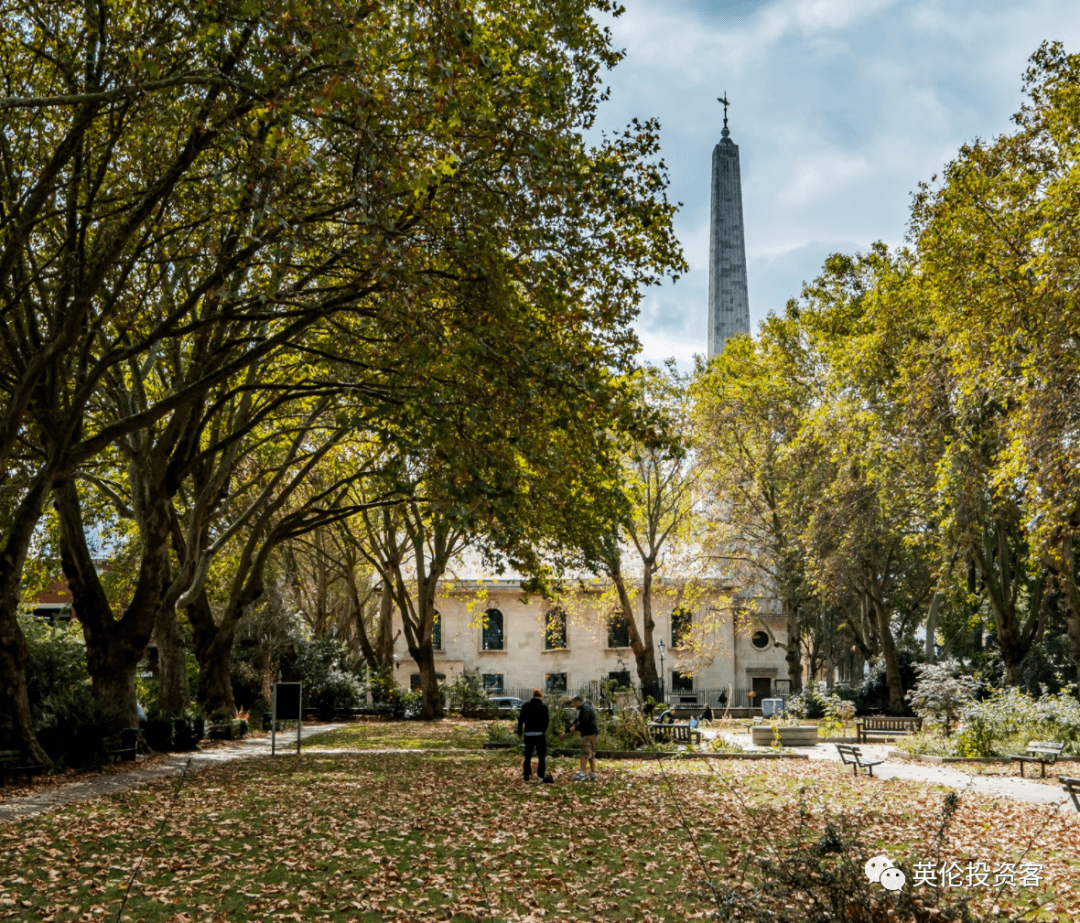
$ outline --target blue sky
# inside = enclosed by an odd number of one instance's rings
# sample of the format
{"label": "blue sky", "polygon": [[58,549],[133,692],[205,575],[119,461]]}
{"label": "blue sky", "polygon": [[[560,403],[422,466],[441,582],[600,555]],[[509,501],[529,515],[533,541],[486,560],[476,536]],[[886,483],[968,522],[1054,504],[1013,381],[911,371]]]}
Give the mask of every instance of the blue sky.
{"label": "blue sky", "polygon": [[728,92],[732,138],[740,147],[752,328],[798,293],[803,280],[814,278],[829,252],[862,250],[878,239],[894,247],[905,240],[911,191],[938,173],[963,143],[1008,132],[1022,101],[1023,74],[1030,56],[1043,40],[1060,40],[1070,52],[1080,52],[1080,4],[1073,0],[622,0],[627,12],[609,23],[627,58],[607,76],[612,98],[601,109],[597,127],[617,131],[633,118],[660,118],[663,155],[671,175],[670,198],[684,203],[674,225],[692,269],[679,282],[648,291],[638,326],[648,361],[674,356],[684,365],[706,348],[710,152],[720,137],[723,110],[715,98]]}

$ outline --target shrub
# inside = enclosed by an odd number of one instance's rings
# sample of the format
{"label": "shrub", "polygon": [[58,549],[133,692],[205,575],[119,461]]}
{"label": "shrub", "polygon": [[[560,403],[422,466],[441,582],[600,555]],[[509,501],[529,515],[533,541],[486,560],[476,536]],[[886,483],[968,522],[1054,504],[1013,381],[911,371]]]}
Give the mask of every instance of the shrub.
{"label": "shrub", "polygon": [[519,740],[513,727],[506,722],[494,721],[487,727],[487,742],[494,744],[516,744]]}
{"label": "shrub", "polygon": [[497,710],[483,689],[479,678],[475,676],[463,676],[457,678],[448,688],[450,709],[459,713],[465,718],[480,718],[489,719],[497,716]]}
{"label": "shrub", "polygon": [[960,672],[961,666],[955,659],[937,663],[924,663],[916,665],[918,680],[913,688],[907,695],[907,700],[919,717],[928,718],[942,725],[947,736],[965,708],[973,702],[980,686],[977,680]]}
{"label": "shrub", "polygon": [[38,703],[38,714],[35,723],[38,742],[54,762],[61,765],[83,766],[104,758],[103,738],[117,727],[118,721],[115,713],[99,705],[93,697],[90,687],[88,683],[70,685],[48,695]]}
{"label": "shrub", "polygon": [[1037,699],[1017,689],[997,690],[986,700],[969,705],[962,713],[963,725],[956,738],[956,753],[965,756],[989,756],[1004,755],[1024,748],[1030,739],[1044,739],[1065,743],[1067,752],[1080,753],[1080,703],[1071,693],[1063,691],[1055,695]]}
{"label": "shrub", "polygon": [[838,711],[842,700],[835,694],[826,694],[815,684],[810,684],[800,692],[790,697],[785,704],[785,713],[798,719],[816,720],[826,718],[838,719]]}
{"label": "shrub", "polygon": [[85,644],[80,626],[75,622],[51,624],[38,616],[20,615],[19,623],[27,642],[29,654],[26,673],[31,712],[36,730],[54,722],[59,699],[49,706],[48,717],[43,710],[44,702],[61,690],[84,688],[89,692],[90,681],[87,669]]}
{"label": "shrub", "polygon": [[1076,683],[1080,677],[1070,653],[1068,638],[1065,632],[1047,634],[1045,638],[1032,644],[1021,664],[1021,669],[1024,685],[1029,692],[1035,695],[1054,694]]}
{"label": "shrub", "polygon": [[344,642],[327,638],[309,641],[299,640],[295,642],[296,654],[295,670],[303,686],[303,699],[306,707],[313,708],[320,719],[331,720],[336,712],[359,707],[364,701],[364,689],[358,675],[348,667]]}

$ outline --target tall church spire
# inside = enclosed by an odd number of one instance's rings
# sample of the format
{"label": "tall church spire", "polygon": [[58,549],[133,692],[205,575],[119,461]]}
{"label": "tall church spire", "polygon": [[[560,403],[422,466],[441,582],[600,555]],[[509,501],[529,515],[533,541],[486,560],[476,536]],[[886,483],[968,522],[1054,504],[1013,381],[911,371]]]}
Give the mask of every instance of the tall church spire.
{"label": "tall church spire", "polygon": [[714,147],[712,162],[710,238],[709,324],[709,356],[722,352],[727,338],[750,332],[739,154],[738,147],[730,139],[727,112],[729,103],[726,96],[718,99],[724,106],[724,124],[721,141]]}

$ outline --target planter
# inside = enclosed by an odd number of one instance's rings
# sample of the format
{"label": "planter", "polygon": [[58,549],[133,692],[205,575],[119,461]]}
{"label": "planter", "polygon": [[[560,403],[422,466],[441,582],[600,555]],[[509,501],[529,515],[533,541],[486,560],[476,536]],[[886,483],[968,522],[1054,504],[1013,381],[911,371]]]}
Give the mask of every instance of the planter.
{"label": "planter", "polygon": [[763,725],[752,727],[751,732],[753,744],[760,746],[772,746],[776,741],[776,735],[778,731],[780,745],[784,747],[801,747],[816,746],[819,740],[817,726],[776,726]]}
{"label": "planter", "polygon": [[234,720],[215,724],[210,727],[209,736],[214,739],[236,740],[241,739],[245,736],[247,729],[247,722],[241,719],[234,719]]}
{"label": "planter", "polygon": [[195,749],[197,743],[204,735],[204,723],[202,717],[193,719],[176,718],[152,719],[147,721],[142,731],[149,747],[158,751],[174,751]]}

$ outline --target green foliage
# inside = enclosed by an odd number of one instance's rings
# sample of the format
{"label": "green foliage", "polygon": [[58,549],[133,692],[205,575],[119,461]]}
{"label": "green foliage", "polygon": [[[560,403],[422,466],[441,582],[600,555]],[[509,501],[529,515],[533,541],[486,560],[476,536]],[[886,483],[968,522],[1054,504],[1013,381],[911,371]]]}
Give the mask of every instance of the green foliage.
{"label": "green foliage", "polygon": [[722,734],[719,734],[708,742],[707,749],[710,752],[725,753],[739,753],[744,752],[744,748],[731,741]]}
{"label": "green foliage", "polygon": [[801,692],[791,696],[785,703],[785,713],[796,719],[817,720],[828,716],[835,717],[841,700],[836,694],[826,694],[817,683],[809,683]]}
{"label": "green foliage", "polygon": [[1063,630],[1048,633],[1043,639],[1032,644],[1021,665],[1024,686],[1029,693],[1037,696],[1046,693],[1057,693],[1076,684],[1080,675],[1076,664],[1071,660],[1067,633]]}
{"label": "green foliage", "polygon": [[487,719],[495,717],[497,710],[482,687],[479,677],[462,675],[457,678],[448,688],[449,707],[453,711],[459,713],[462,717]]}
{"label": "green foliage", "polygon": [[944,728],[946,736],[950,734],[953,726],[965,708],[973,702],[981,686],[975,678],[961,674],[961,665],[955,661],[944,661],[937,663],[927,663],[915,665],[919,678],[914,687],[907,695],[907,699],[918,716],[934,720]]}
{"label": "green foliage", "polygon": [[1080,703],[1072,692],[1066,691],[1037,699],[1017,689],[996,690],[988,699],[968,706],[962,714],[962,727],[956,736],[956,754],[964,756],[998,756],[1021,751],[1031,739],[1050,740],[1065,743],[1067,752],[1080,754]]}
{"label": "green foliage", "polygon": [[[55,695],[77,689],[90,690],[90,681],[87,671],[85,642],[78,621],[51,623],[37,616],[22,615],[18,619],[29,649],[27,671],[27,684],[31,709],[36,729],[53,724],[56,714]],[[45,706],[45,699],[53,698],[53,705]]]}
{"label": "green foliage", "polygon": [[517,744],[519,741],[514,728],[509,722],[501,721],[493,721],[487,727],[487,742],[495,744]]}
{"label": "green foliage", "polygon": [[303,686],[303,698],[305,707],[312,707],[321,720],[331,720],[338,711],[360,707],[364,700],[364,689],[359,676],[347,667],[347,653],[344,643],[330,638],[307,641],[299,639],[294,642],[296,657],[294,668]]}

